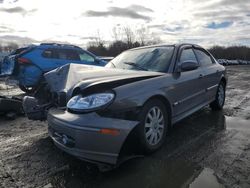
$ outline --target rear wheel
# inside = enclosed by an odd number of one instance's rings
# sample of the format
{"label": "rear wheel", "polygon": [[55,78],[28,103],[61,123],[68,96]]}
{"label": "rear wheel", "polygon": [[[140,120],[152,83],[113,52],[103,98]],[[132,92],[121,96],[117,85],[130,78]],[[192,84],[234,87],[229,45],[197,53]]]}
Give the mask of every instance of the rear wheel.
{"label": "rear wheel", "polygon": [[219,86],[218,87],[215,100],[211,103],[210,104],[211,109],[214,110],[221,110],[223,108],[225,100],[225,86],[224,82],[220,82]]}
{"label": "rear wheel", "polygon": [[140,145],[143,151],[147,153],[150,153],[155,151],[160,148],[163,144],[166,136],[168,124],[168,116],[166,108],[160,100],[154,99],[146,103],[143,108],[140,114],[140,124],[138,128]]}

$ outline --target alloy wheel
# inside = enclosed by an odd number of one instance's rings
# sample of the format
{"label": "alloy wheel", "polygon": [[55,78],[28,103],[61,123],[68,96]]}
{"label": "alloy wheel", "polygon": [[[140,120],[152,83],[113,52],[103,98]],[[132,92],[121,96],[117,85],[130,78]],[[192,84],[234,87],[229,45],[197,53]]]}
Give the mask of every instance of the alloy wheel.
{"label": "alloy wheel", "polygon": [[146,116],[145,123],[145,131],[144,129],[146,140],[150,146],[151,144],[152,146],[157,144],[161,141],[164,131],[164,117],[163,113],[159,107],[155,106],[148,111],[148,112]]}

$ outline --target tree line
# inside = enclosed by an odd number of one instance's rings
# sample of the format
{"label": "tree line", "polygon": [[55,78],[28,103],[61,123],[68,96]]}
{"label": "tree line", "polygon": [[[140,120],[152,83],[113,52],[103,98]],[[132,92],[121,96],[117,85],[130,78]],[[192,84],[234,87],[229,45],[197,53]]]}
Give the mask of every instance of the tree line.
{"label": "tree line", "polygon": [[124,26],[122,27],[114,27],[111,34],[113,41],[109,42],[103,40],[101,35],[99,31],[95,34],[94,40],[88,43],[87,48],[87,50],[99,56],[113,56],[113,57],[119,54],[124,51],[129,49],[147,45],[158,44],[162,42],[160,38],[156,37],[155,33],[150,33],[148,29],[144,27],[141,27],[136,29],[132,29],[132,28],[128,26]]}
{"label": "tree line", "polygon": [[219,46],[215,46],[209,49],[209,50],[211,54],[213,54],[214,57],[218,59],[238,60],[245,60],[250,61],[250,48],[246,46],[233,46],[227,47]]}
{"label": "tree line", "polygon": [[[158,44],[153,42],[149,44],[147,43],[141,44],[140,42],[136,41],[130,44],[127,43],[123,41],[115,41],[106,46],[102,44],[96,45],[92,45],[88,46],[87,50],[97,55],[98,56],[113,56],[113,57],[128,49],[139,47],[152,44]],[[220,46],[214,46],[208,49],[208,51],[217,59],[239,60],[245,60],[250,61],[250,47],[244,46],[232,46],[228,47]]]}
{"label": "tree line", "polygon": [[[87,50],[99,56],[115,56],[128,49],[148,45],[164,43],[161,39],[156,37],[157,35],[153,33],[150,33],[148,29],[144,27],[137,29],[132,29],[128,26],[124,27],[114,27],[112,31],[112,35],[113,41],[109,42],[105,42],[102,38],[99,31],[95,34],[94,41],[90,42],[87,47]],[[227,47],[221,46],[214,46],[207,50],[213,54],[215,58],[220,59],[236,60],[237,59],[246,60],[250,61],[250,47],[244,46],[231,46]]]}

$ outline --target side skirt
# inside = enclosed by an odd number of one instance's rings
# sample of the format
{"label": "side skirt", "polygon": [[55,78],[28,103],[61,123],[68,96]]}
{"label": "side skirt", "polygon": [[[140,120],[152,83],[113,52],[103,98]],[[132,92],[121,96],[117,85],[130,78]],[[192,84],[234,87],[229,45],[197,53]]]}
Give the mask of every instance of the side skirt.
{"label": "side skirt", "polygon": [[204,103],[201,103],[201,104],[193,108],[192,109],[185,112],[177,116],[173,117],[172,118],[172,125],[178,122],[194,113],[206,106],[212,102],[214,101],[212,100],[208,101]]}

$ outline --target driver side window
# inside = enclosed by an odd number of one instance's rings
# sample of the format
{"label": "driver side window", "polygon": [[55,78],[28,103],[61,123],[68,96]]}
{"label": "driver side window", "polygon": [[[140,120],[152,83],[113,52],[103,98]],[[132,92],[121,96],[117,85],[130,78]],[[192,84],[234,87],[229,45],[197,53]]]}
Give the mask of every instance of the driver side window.
{"label": "driver side window", "polygon": [[184,49],[181,54],[180,59],[180,63],[187,61],[193,61],[197,62],[197,60],[193,51],[192,48],[186,48],[188,49]]}

